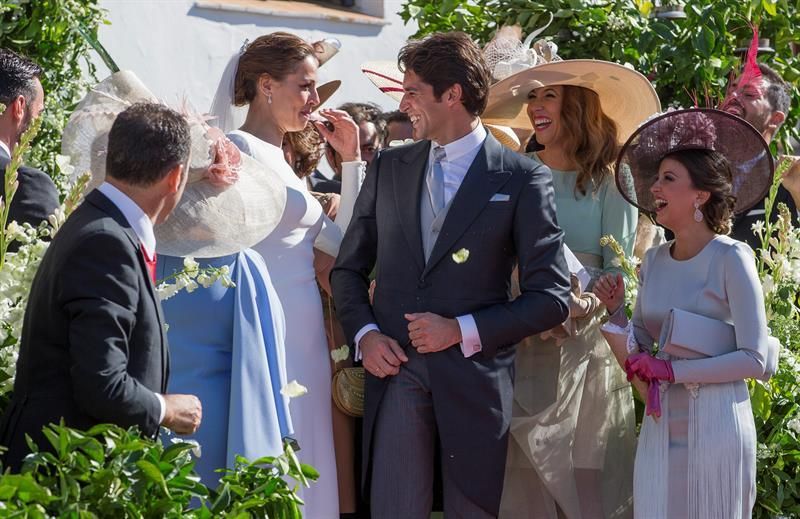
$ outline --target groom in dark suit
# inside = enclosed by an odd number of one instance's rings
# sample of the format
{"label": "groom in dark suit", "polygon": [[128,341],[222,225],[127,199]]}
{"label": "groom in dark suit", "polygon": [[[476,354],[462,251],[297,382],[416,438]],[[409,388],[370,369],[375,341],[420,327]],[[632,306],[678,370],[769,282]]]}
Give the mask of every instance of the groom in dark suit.
{"label": "groom in dark suit", "polygon": [[[556,222],[551,174],[547,168],[502,147],[482,126],[479,117],[486,105],[490,74],[479,49],[464,33],[446,33],[410,43],[400,51],[399,62],[405,71],[401,109],[409,115],[417,143],[380,152],[370,167],[331,277],[338,315],[348,337],[355,342],[367,371],[364,430],[365,478],[373,519],[426,519],[431,511],[435,438],[439,434],[442,455],[445,517],[483,518],[497,516],[502,489],[513,392],[514,345],[522,338],[557,326],[567,318],[568,272],[562,250],[562,232]],[[519,270],[521,295],[510,301],[510,281],[515,265]],[[368,297],[369,274],[377,263],[374,305]]]}
{"label": "groom in dark suit", "polygon": [[0,443],[8,448],[3,462],[16,472],[28,450],[25,439],[27,433],[41,449],[49,446],[42,433],[43,426],[63,419],[68,426],[84,429],[106,422],[126,427],[136,425],[148,436],[155,436],[160,424],[179,433],[194,433],[201,420],[200,401],[193,395],[166,395],[169,361],[161,308],[154,286],[155,248],[153,225],[166,219],[177,203],[185,187],[191,134],[183,116],[158,104],[137,104],[120,113],[109,132],[105,183],[90,193],[54,237],[35,276],[26,310],[12,401],[0,421]]}

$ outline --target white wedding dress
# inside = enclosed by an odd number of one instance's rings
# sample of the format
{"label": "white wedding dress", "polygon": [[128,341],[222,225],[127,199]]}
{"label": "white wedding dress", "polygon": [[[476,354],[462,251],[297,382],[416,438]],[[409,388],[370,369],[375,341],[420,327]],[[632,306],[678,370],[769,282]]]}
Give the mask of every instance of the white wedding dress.
{"label": "white wedding dress", "polygon": [[297,177],[285,160],[282,150],[244,131],[236,130],[227,135],[244,152],[275,169],[287,186],[287,197],[283,217],[275,230],[252,248],[263,256],[286,317],[286,337],[285,341],[287,380],[296,380],[308,389],[308,394],[292,399],[290,409],[296,437],[301,449],[298,454],[299,460],[313,466],[320,474],[320,479],[309,488],[301,489],[299,493],[304,501],[303,516],[309,519],[339,519],[339,505],[332,425],[330,357],[325,333],[322,307],[314,269],[314,247],[332,256],[337,256],[343,232],[349,222],[364,168],[361,162],[343,163],[341,206],[335,224],[323,214],[321,205],[309,192],[304,181]]}

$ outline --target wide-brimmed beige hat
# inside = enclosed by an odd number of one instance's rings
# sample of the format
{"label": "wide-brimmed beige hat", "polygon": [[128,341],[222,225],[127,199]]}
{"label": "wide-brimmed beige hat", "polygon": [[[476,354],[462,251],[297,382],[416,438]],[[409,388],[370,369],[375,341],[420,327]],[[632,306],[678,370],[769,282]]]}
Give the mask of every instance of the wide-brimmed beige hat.
{"label": "wide-brimmed beige hat", "polygon": [[[179,203],[166,222],[156,226],[157,252],[174,256],[215,257],[229,255],[254,245],[264,239],[278,224],[285,208],[286,191],[277,171],[240,152],[218,129],[209,127],[201,116],[187,116],[191,132],[191,154],[186,188]],[[105,166],[109,131],[117,115],[135,102],[157,102],[156,98],[131,71],[122,71],[114,74],[93,88],[80,103],[65,127],[61,152],[70,157],[77,175],[91,170],[92,178],[89,188],[97,187],[105,178]]]}
{"label": "wide-brimmed beige hat", "polygon": [[[398,102],[402,100],[404,92],[402,85],[403,81],[403,74],[398,68],[396,62],[386,61],[373,61],[362,63],[361,70],[372,83],[382,92]],[[482,118],[482,122],[489,132],[503,145],[515,151],[520,149],[520,140],[513,130],[509,127],[498,124],[488,122]]]}
{"label": "wide-brimmed beige hat", "polygon": [[532,90],[546,86],[569,85],[590,89],[598,94],[603,112],[618,125],[618,142],[625,142],[641,123],[660,110],[660,101],[652,85],[642,74],[628,67],[607,61],[584,59],[576,59],[543,63],[510,75],[491,86],[488,104],[483,116],[486,121],[516,128],[532,130],[533,126],[527,114],[528,95]]}

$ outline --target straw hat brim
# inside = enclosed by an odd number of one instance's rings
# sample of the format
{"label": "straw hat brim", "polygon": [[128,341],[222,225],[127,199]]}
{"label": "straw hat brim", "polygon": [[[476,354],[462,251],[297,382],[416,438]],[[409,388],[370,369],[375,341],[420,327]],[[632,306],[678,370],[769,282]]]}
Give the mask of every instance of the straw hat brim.
{"label": "straw hat brim", "polygon": [[319,99],[319,103],[314,109],[315,112],[318,109],[334,95],[341,85],[341,80],[333,80],[325,83],[321,85],[317,86],[317,92]]}
{"label": "straw hat brim", "polygon": [[600,60],[574,59],[547,63],[527,69],[512,75],[491,86],[489,99],[482,118],[487,122],[522,129],[532,130],[533,126],[527,114],[528,95],[532,90],[546,86],[569,85],[590,89],[597,93],[604,113],[616,122],[618,129],[618,142],[625,142],[641,123],[661,109],[659,99],[651,83],[639,72],[618,64]]}
{"label": "straw hat brim", "polygon": [[[373,61],[363,63],[361,66],[362,71],[371,82],[382,92],[398,102],[402,100],[404,91],[402,85],[403,79],[403,75],[397,67],[396,63],[389,61]],[[519,139],[515,132],[509,127],[498,124],[488,124],[483,121],[486,128],[501,144],[515,151],[519,150],[521,144]]]}
{"label": "straw hat brim", "polygon": [[723,155],[731,165],[732,181],[732,193],[736,198],[734,213],[739,214],[744,213],[765,197],[772,183],[774,172],[774,163],[768,144],[757,130],[745,120],[723,111],[703,108],[694,108],[667,112],[649,120],[636,130],[622,147],[616,165],[616,181],[619,191],[627,201],[646,212],[655,214],[655,197],[649,190],[655,181],[661,160],[668,154],[675,151],[694,149],[711,149]]}

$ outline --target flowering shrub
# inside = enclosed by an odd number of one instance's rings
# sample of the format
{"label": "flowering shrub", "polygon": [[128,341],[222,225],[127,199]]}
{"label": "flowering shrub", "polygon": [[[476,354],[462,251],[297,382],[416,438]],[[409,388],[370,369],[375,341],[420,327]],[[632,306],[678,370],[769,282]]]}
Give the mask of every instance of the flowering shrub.
{"label": "flowering shrub", "polygon": [[797,303],[800,290],[800,230],[792,227],[790,210],[783,204],[778,205],[777,222],[771,222],[768,216],[772,213],[780,180],[792,163],[785,159],[777,167],[775,180],[765,203],[765,220],[754,223],[753,230],[763,243],[757,254],[758,273],[761,278],[770,333],[779,340],[782,345],[777,373],[767,383],[755,380],[749,381],[751,399],[758,437],[757,464],[758,495],[753,516],[757,518],[773,517],[777,514],[794,517],[800,514],[800,406],[796,400],[800,384],[800,310]]}

